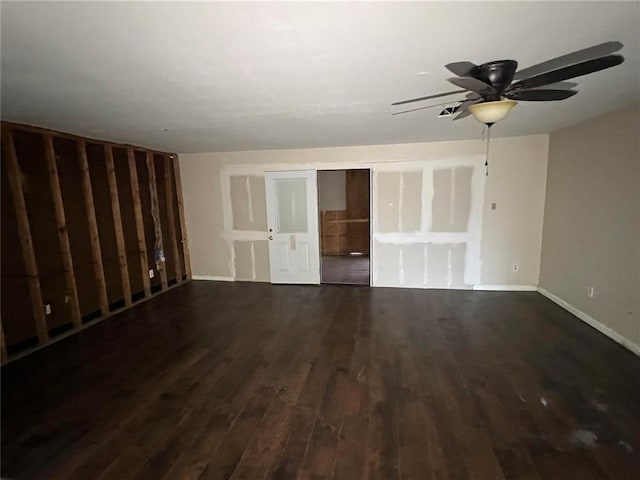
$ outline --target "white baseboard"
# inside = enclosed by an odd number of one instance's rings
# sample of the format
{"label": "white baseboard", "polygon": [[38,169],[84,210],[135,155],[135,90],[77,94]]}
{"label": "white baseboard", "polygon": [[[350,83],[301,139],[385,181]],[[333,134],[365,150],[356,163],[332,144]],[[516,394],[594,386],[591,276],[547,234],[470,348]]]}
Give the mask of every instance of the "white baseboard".
{"label": "white baseboard", "polygon": [[574,315],[589,325],[618,343],[637,355],[640,356],[640,346],[629,340],[607,326],[603,324],[584,312],[575,307],[559,297],[553,294],[542,287],[538,288],[538,292]]}
{"label": "white baseboard", "polygon": [[229,282],[233,282],[236,280],[232,277],[220,276],[197,275],[192,275],[192,279],[195,280],[219,281]]}
{"label": "white baseboard", "polygon": [[528,285],[509,285],[487,284],[478,284],[473,287],[474,290],[489,291],[537,291],[537,287]]}

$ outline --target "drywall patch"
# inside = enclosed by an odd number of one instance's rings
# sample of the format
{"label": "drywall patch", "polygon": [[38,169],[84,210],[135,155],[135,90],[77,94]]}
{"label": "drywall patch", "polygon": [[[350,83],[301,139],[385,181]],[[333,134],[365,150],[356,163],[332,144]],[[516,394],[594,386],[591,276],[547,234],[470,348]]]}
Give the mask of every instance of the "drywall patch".
{"label": "drywall patch", "polygon": [[423,204],[422,197],[422,179],[423,175],[421,171],[413,172],[403,172],[401,175],[401,193],[400,198],[401,202],[400,219],[400,232],[417,232],[421,230],[421,221]]}
{"label": "drywall patch", "polygon": [[427,272],[428,272],[428,280],[427,287],[440,288],[447,288],[448,258],[450,245],[446,244],[427,244],[427,254],[429,259]]}
{"label": "drywall patch", "polygon": [[376,226],[378,232],[385,233],[394,233],[400,231],[400,181],[401,173],[397,172],[378,172],[375,176],[375,194],[376,202],[375,207],[376,219],[377,217]]}
{"label": "drywall patch", "polygon": [[253,242],[255,261],[255,276],[254,280],[260,282],[270,282],[269,258],[268,245],[268,241],[257,241]]}
{"label": "drywall patch", "polygon": [[376,269],[375,267],[376,276],[375,281],[377,285],[384,286],[396,286],[401,285],[400,278],[400,256],[401,246],[393,244],[385,244],[376,242],[374,246],[375,250],[375,257]]}
{"label": "drywall patch", "polygon": [[401,251],[403,255],[404,285],[414,287],[422,287],[425,283],[425,246],[418,243],[416,244],[410,244],[401,246]]}
{"label": "drywall patch", "polygon": [[252,256],[253,242],[239,241],[234,241],[235,267],[235,280],[254,281],[254,272],[255,268]]}
{"label": "drywall patch", "polygon": [[235,268],[235,280],[245,281],[270,282],[268,242],[263,240],[253,241],[248,241],[238,240],[234,242]]}
{"label": "drywall patch", "polygon": [[450,283],[449,287],[457,289],[469,289],[472,287],[465,283],[466,254],[467,245],[463,243],[461,244],[454,244],[450,245],[449,252],[451,263]]}
{"label": "drywall patch", "polygon": [[448,169],[439,169],[434,171],[433,178],[434,195],[431,207],[432,215],[432,232],[467,232],[471,206],[471,198],[472,188],[471,181],[473,173],[473,167],[457,167]]}
{"label": "drywall patch", "polygon": [[230,197],[232,216],[232,224],[233,230],[242,231],[249,231],[266,230],[266,219],[265,196],[264,177],[239,175],[239,176],[229,176]]}
{"label": "drywall patch", "polygon": [[251,192],[251,198],[252,210],[254,218],[252,225],[254,230],[267,230],[267,224],[266,201],[265,184],[265,180],[263,176],[248,176]]}
{"label": "drywall patch", "polygon": [[468,230],[468,226],[471,207],[472,179],[473,175],[473,167],[458,167],[451,170],[455,194],[451,209],[451,231],[461,232]]}

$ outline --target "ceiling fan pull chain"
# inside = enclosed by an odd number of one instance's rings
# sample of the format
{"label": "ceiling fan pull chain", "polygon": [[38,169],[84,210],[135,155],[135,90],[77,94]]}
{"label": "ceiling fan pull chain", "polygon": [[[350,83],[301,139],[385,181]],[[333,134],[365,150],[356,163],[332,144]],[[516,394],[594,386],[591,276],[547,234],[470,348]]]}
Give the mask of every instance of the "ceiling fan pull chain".
{"label": "ceiling fan pull chain", "polygon": [[489,166],[488,162],[489,156],[490,134],[491,124],[486,124],[486,142],[485,163],[485,176],[488,176],[489,170]]}

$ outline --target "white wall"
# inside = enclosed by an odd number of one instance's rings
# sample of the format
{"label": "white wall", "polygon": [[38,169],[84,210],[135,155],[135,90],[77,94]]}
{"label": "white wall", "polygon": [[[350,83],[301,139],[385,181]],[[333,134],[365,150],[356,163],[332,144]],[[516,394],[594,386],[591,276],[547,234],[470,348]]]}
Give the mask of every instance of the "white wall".
{"label": "white wall", "polygon": [[[640,104],[636,103],[628,108],[603,115],[553,133],[550,138],[549,161],[540,283],[541,287],[571,308],[582,318],[609,333],[620,341],[631,342],[640,355]],[[594,295],[591,299],[587,294],[588,287],[594,287]]]}
{"label": "white wall", "polygon": [[[266,232],[233,232],[228,217],[229,193],[224,186],[230,170],[254,175],[258,172],[273,169],[299,169],[303,168],[334,169],[360,167],[376,169],[387,168],[395,162],[404,167],[413,164],[421,166],[451,160],[480,162],[486,145],[479,140],[466,141],[312,149],[186,154],[180,155],[186,217],[194,276],[233,278],[235,270],[234,247],[235,235],[242,234],[241,240],[252,234],[256,241],[266,240]],[[492,139],[489,177],[483,179],[484,193],[479,207],[481,228],[479,234],[480,285],[504,285],[534,288],[538,284],[546,177],[548,135],[524,136]],[[377,215],[374,198],[372,216]],[[512,269],[513,263],[519,265],[517,272]],[[491,209],[492,202],[496,204],[496,210]]]}

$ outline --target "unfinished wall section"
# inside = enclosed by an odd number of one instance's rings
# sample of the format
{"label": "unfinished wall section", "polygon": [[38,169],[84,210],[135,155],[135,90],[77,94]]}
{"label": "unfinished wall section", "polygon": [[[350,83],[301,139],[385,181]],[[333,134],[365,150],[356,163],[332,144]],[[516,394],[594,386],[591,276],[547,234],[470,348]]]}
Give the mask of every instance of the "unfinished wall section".
{"label": "unfinished wall section", "polygon": [[[422,161],[376,163],[370,165],[373,177],[372,188],[372,256],[373,286],[469,289],[481,281],[480,240],[485,177],[482,156],[465,156]],[[264,171],[283,169],[276,165],[232,166],[222,169],[220,176],[220,187],[225,229],[222,237],[230,249],[229,268],[233,273],[232,279],[246,281],[269,281],[269,264]]]}
{"label": "unfinished wall section", "polygon": [[[82,138],[67,134],[2,122],[2,261],[1,265],[2,361],[11,360],[88,326],[189,278],[190,272],[177,155]],[[255,258],[264,259],[264,245],[251,246]],[[159,247],[164,249],[164,260],[155,254]]]}
{"label": "unfinished wall section", "polygon": [[481,281],[480,240],[485,179],[481,157],[462,157],[424,162],[400,163],[373,167],[374,188],[373,243],[373,286],[470,289]]}
{"label": "unfinished wall section", "polygon": [[270,282],[270,276],[267,233],[267,223],[265,181],[263,175],[247,174],[230,172],[222,177],[222,190],[227,194],[227,213],[226,224],[228,228],[226,239],[232,246],[232,267],[234,274],[234,279],[240,281],[253,281]]}

